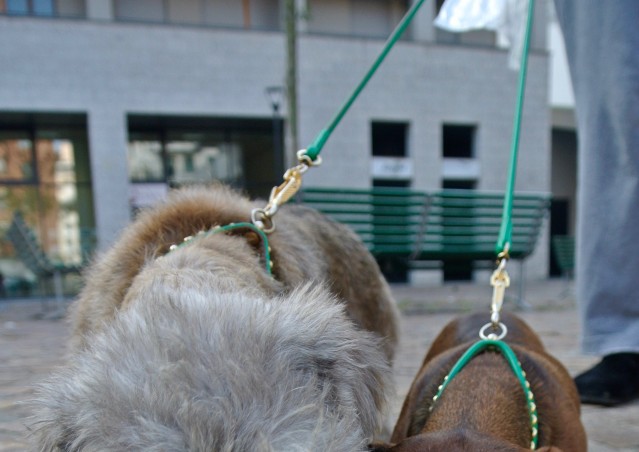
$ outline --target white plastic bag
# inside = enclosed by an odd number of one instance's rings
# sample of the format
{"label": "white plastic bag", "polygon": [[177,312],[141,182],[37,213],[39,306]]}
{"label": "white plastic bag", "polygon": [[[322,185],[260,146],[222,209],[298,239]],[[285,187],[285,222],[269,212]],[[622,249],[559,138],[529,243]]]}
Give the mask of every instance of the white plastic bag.
{"label": "white plastic bag", "polygon": [[509,67],[515,70],[519,68],[521,54],[526,25],[528,0],[446,0],[442,6],[439,13],[434,22],[437,27],[454,32],[463,32],[475,29],[489,29],[497,32],[498,44],[503,47],[510,47],[509,60]]}

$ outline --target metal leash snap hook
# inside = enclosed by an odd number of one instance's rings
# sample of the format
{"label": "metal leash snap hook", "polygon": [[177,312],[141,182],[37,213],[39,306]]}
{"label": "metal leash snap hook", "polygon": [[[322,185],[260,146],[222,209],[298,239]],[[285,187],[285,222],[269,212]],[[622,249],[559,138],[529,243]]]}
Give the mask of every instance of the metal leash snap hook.
{"label": "metal leash snap hook", "polygon": [[303,165],[299,165],[296,167],[288,169],[284,175],[284,182],[280,185],[273,188],[270,195],[268,204],[262,209],[253,209],[251,213],[251,220],[254,225],[266,233],[274,232],[275,226],[272,218],[277,212],[280,206],[287,202],[291,198],[295,195],[301,186],[302,180],[301,176],[302,172],[300,167]]}
{"label": "metal leash snap hook", "polygon": [[502,307],[505,294],[505,290],[510,284],[510,279],[504,268],[499,268],[491,275],[491,284],[493,287],[493,294],[491,306],[491,322],[495,324],[499,323],[499,314]]}
{"label": "metal leash snap hook", "polygon": [[284,177],[284,182],[280,185],[272,189],[269,201],[265,209],[267,211],[268,217],[274,215],[277,211],[279,207],[285,203],[295,195],[301,186],[302,181],[301,178],[301,172],[296,167],[287,170],[283,177]]}
{"label": "metal leash snap hook", "polygon": [[495,327],[500,324],[500,313],[503,303],[505,294],[505,290],[510,284],[510,278],[505,268],[508,257],[508,251],[507,249],[498,256],[498,268],[491,274],[490,282],[493,287],[493,293],[491,307],[491,324]]}

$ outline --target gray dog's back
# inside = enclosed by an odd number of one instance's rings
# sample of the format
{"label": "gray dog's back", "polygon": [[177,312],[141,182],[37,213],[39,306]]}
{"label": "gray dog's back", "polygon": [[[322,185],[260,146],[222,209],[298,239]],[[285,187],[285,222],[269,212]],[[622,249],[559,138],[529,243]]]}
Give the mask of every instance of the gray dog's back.
{"label": "gray dog's back", "polygon": [[89,347],[71,359],[70,365],[51,378],[40,390],[33,427],[42,450],[122,450],[197,450],[201,451],[308,450],[354,451],[362,448],[364,439],[378,427],[379,417],[373,408],[381,388],[388,385],[388,368],[372,334],[356,329],[343,312],[343,308],[322,289],[302,289],[275,301],[240,295],[218,296],[176,287],[173,293],[164,294],[171,302],[155,303],[152,294],[119,315],[112,325],[96,336]]}

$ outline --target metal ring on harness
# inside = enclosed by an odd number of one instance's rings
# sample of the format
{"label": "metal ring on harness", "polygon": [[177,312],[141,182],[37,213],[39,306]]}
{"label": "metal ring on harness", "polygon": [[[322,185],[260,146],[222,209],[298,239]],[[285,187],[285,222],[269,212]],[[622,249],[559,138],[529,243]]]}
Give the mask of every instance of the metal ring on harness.
{"label": "metal ring on harness", "polygon": [[265,233],[270,233],[275,230],[275,226],[271,218],[268,214],[265,209],[256,208],[251,211],[251,220],[253,224]]}
{"label": "metal ring on harness", "polygon": [[[491,322],[486,324],[480,329],[479,333],[479,337],[484,340],[488,339],[489,340],[499,340],[503,339],[506,335],[508,331],[506,326],[504,323],[500,322],[496,325]],[[501,328],[501,332],[498,336],[495,332],[486,335],[485,332],[488,328],[492,328],[494,332],[495,331]]]}

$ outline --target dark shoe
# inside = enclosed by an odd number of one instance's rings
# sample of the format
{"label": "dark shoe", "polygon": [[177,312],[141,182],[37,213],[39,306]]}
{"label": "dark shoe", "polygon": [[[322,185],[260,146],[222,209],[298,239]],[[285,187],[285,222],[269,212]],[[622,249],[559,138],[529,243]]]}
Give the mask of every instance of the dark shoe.
{"label": "dark shoe", "polygon": [[618,353],[605,356],[602,361],[589,370],[577,376],[575,381],[582,403],[609,406],[614,406],[629,402],[639,397],[639,353]]}

